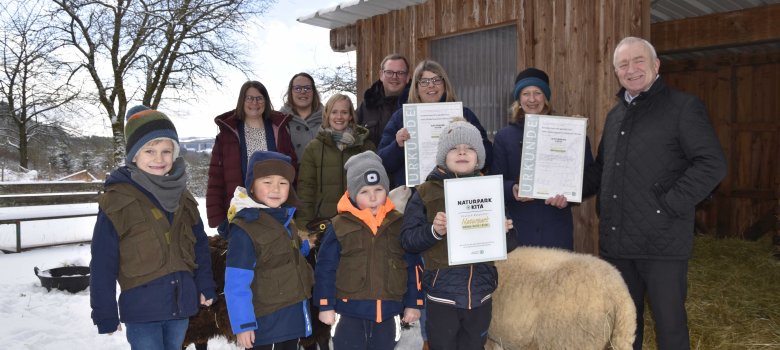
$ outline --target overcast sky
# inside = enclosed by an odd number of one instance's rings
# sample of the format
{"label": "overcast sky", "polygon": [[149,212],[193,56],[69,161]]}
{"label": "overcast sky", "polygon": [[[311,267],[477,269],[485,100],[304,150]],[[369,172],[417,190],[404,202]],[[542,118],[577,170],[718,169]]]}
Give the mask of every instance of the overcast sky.
{"label": "overcast sky", "polygon": [[[282,97],[285,92],[290,78],[295,74],[302,71],[311,73],[319,67],[328,66],[337,66],[346,62],[354,63],[356,53],[336,53],[331,50],[329,43],[329,29],[296,22],[297,18],[343,2],[344,1],[300,0],[280,0],[261,20],[262,26],[255,29],[257,33],[249,33],[248,37],[257,37],[255,44],[257,55],[253,63],[256,74],[252,79],[261,81],[268,89],[274,108],[278,110],[282,105]],[[221,88],[216,88],[206,95],[199,97],[197,102],[189,105],[175,106],[160,106],[173,120],[181,137],[202,136],[214,137],[218,130],[213,121],[214,117],[235,107],[240,87],[246,80],[242,74],[231,71],[226,84]]]}

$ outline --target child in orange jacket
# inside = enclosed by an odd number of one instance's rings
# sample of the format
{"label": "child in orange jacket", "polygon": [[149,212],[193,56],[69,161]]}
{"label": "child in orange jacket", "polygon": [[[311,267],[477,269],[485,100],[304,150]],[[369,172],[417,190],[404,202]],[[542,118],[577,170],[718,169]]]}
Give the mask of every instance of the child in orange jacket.
{"label": "child in orange jacket", "polygon": [[395,210],[393,202],[387,198],[389,180],[379,157],[373,151],[367,151],[351,157],[345,164],[348,191],[343,195],[337,206],[338,213],[327,230],[319,251],[315,278],[314,299],[320,308],[320,320],[324,323],[333,325],[333,348],[392,349],[400,338],[400,322],[409,323],[418,320],[423,303],[422,294],[415,267],[419,264],[419,255],[405,253],[400,242],[402,214]]}

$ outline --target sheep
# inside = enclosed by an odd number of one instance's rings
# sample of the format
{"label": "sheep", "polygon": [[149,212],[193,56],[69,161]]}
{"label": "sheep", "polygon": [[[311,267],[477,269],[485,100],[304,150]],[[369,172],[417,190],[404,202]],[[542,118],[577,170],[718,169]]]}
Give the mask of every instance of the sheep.
{"label": "sheep", "polygon": [[388,196],[393,203],[396,210],[403,214],[405,210],[405,207],[408,201],[411,197],[413,193],[412,189],[404,185],[402,185],[395,188],[388,193]]}
{"label": "sheep", "polygon": [[495,349],[609,349],[631,349],[636,327],[636,310],[627,288],[619,272],[610,264],[594,256],[550,248],[521,247],[509,254],[507,260],[495,262],[499,275],[499,285],[493,296],[493,313],[488,336]]}

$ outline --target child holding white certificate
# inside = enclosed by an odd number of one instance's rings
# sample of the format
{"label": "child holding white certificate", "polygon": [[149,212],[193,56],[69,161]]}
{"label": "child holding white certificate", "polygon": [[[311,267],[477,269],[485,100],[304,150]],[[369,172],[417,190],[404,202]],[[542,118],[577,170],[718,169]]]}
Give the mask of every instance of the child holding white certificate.
{"label": "child holding white certificate", "polygon": [[[448,266],[447,234],[443,180],[450,178],[480,176],[479,169],[483,168],[485,160],[485,150],[478,129],[464,120],[456,120],[442,130],[437,150],[437,167],[430,173],[425,182],[417,187],[405,210],[401,241],[404,249],[411,253],[422,253],[424,267],[423,286],[428,302],[426,306],[427,317],[426,328],[430,349],[482,349],[486,341],[492,313],[491,295],[495,291],[498,281],[497,270],[491,262]],[[512,220],[506,220],[507,231],[512,229]],[[509,251],[516,245],[508,241],[507,246]]]}

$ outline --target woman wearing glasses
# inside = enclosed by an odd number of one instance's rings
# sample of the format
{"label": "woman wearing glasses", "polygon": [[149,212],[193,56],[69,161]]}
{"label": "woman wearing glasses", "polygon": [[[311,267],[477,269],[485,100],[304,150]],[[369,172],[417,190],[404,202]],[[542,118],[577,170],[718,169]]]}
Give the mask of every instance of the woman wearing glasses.
{"label": "woman wearing glasses", "polygon": [[274,111],[266,87],[258,81],[248,81],[242,85],[235,110],[222,114],[214,119],[219,129],[212,152],[209,169],[206,202],[209,227],[218,227],[221,235],[224,231],[229,203],[237,186],[243,186],[248,160],[255,151],[274,151],[291,156],[293,165],[297,165],[297,159],[287,127],[290,117],[278,112]]}
{"label": "woman wearing glasses", "polygon": [[308,73],[301,72],[293,76],[288,84],[288,88],[284,97],[284,104],[280,112],[291,117],[288,127],[296,154],[299,160],[303,157],[304,149],[311,140],[316,137],[321,125],[323,108],[320,98],[312,77]]}
{"label": "woman wearing glasses", "polygon": [[[438,62],[431,60],[424,60],[418,64],[414,71],[407,103],[427,103],[450,102],[458,101],[457,97],[445,70]],[[404,144],[409,138],[409,133],[403,126],[403,116],[402,109],[398,109],[392,116],[384,130],[377,152],[382,159],[391,181],[391,189],[405,184],[405,177]],[[463,107],[463,117],[477,128],[481,136],[486,153],[486,164],[492,164],[492,146],[485,131],[476,115],[470,109]]]}

